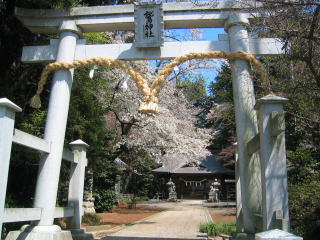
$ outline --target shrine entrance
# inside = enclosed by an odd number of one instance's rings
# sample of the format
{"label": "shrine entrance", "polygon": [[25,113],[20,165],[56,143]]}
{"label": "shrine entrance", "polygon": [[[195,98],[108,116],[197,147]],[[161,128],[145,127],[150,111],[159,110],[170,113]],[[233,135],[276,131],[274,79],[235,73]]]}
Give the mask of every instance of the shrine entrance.
{"label": "shrine entrance", "polygon": [[[23,48],[22,62],[56,62],[47,67],[41,78],[36,96],[33,100],[35,106],[40,105],[39,96],[50,71],[55,71],[53,78],[44,140],[51,145],[40,161],[41,168],[37,182],[34,207],[41,210],[40,216],[31,220],[39,220],[33,225],[11,234],[9,239],[20,239],[19,235],[23,234],[28,239],[60,238],[71,239],[71,235],[59,230],[53,223],[55,216],[55,205],[61,160],[63,156],[63,145],[73,77],[73,68],[88,64],[99,64],[122,68],[131,76],[143,93],[142,112],[153,113],[158,111],[158,95],[165,80],[175,66],[189,59],[216,58],[227,58],[232,59],[231,63],[233,83],[233,91],[236,111],[237,140],[236,175],[237,197],[237,231],[249,237],[258,232],[279,228],[288,231],[289,227],[286,162],[284,139],[284,119],[283,104],[288,100],[270,94],[256,101],[254,95],[252,79],[250,73],[250,64],[260,70],[262,79],[266,79],[264,69],[255,56],[275,55],[282,54],[281,45],[277,39],[269,38],[256,38],[248,32],[249,19],[256,13],[235,1],[228,1],[205,5],[196,5],[191,2],[171,3],[144,3],[133,5],[74,8],[67,10],[40,10],[16,9],[16,16],[34,33],[58,33],[61,38],[51,40],[49,46],[31,46]],[[219,41],[164,42],[163,34],[164,28],[203,28],[206,27],[224,27],[228,34],[219,36]],[[80,39],[83,32],[91,32],[135,29],[136,41],[132,44],[86,45],[85,39]],[[124,60],[175,59],[163,69],[151,86],[132,69],[125,64]],[[77,200],[75,205],[69,207],[78,211],[72,215],[75,222],[72,231],[75,236],[81,238],[81,206]],[[4,212],[5,184],[1,186],[0,216]],[[8,168],[3,168],[3,176],[7,175]],[[2,160],[9,163],[10,157]],[[182,181],[189,182],[181,177]]]}
{"label": "shrine entrance", "polygon": [[211,182],[212,176],[203,176],[188,174],[182,174],[181,176],[177,176],[173,178],[173,180],[176,184],[176,188],[177,194],[178,199],[200,199],[207,200],[208,198],[208,193],[210,189]]}
{"label": "shrine entrance", "polygon": [[214,181],[218,181],[220,185],[219,190],[219,200],[226,201],[235,201],[235,186],[234,181],[231,183],[225,180],[234,180],[234,171],[226,168],[218,161],[217,161],[213,155],[199,161],[191,161],[178,154],[174,154],[170,159],[170,163],[164,162],[162,167],[153,170],[154,173],[161,177],[165,178],[167,182],[170,178],[175,185],[176,195],[177,193],[177,199],[197,199],[208,200],[209,198],[210,187]]}
{"label": "shrine entrance", "polygon": [[218,174],[216,175],[207,174],[209,175],[199,174],[200,175],[194,174],[184,174],[186,175],[181,174],[181,176],[177,176],[172,178],[173,182],[175,182],[176,186],[177,198],[182,200],[185,199],[199,199],[207,201],[211,198],[209,198],[210,187],[216,179],[219,183],[219,192],[218,201],[229,202],[233,202],[236,200],[235,189],[235,182],[232,178],[233,176],[228,176]]}

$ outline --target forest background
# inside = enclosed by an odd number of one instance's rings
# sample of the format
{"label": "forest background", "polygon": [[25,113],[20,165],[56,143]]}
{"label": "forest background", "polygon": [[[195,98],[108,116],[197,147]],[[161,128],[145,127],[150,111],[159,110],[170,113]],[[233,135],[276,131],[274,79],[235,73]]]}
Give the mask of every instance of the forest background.
{"label": "forest background", "polygon": [[[117,165],[113,164],[114,159],[120,158],[128,164],[124,180],[124,189],[138,196],[153,197],[165,181],[151,174],[151,170],[159,166],[159,158],[172,150],[172,145],[184,146],[190,157],[198,155],[204,146],[229,168],[234,168],[234,149],[232,145],[236,140],[231,74],[229,64],[226,60],[222,65],[216,78],[207,86],[205,76],[193,74],[192,68],[203,67],[203,63],[191,62],[181,67],[178,76],[171,76],[172,83],[167,85],[161,104],[165,104],[166,113],[157,121],[154,117],[149,120],[137,113],[138,99],[137,89],[118,71],[114,69],[98,68],[93,79],[88,76],[89,67],[76,70],[73,87],[65,142],[67,147],[69,142],[79,138],[90,144],[88,152],[89,168],[94,174],[94,194],[97,210],[105,211],[113,207],[115,176],[121,172]],[[260,36],[270,36],[280,38],[284,45],[285,55],[260,59],[268,70],[273,92],[290,100],[286,107],[286,139],[289,185],[289,198],[292,232],[302,236],[306,239],[317,239],[320,235],[320,145],[320,66],[319,47],[320,35],[319,19],[320,5],[319,1],[301,0],[292,2],[277,0],[259,0],[264,6],[263,10],[259,9],[262,17],[253,19],[250,31]],[[14,7],[37,8],[67,8],[79,6],[90,6],[131,3],[130,1],[94,0],[50,0],[7,1],[0,1],[0,97],[6,97],[21,107],[24,111],[16,115],[16,128],[42,137],[46,115],[46,107],[36,110],[29,107],[28,102],[35,91],[44,64],[24,64],[20,60],[23,45],[46,45],[50,39],[58,36],[34,34],[27,30],[14,15]],[[32,205],[39,157],[38,153],[13,145],[6,204],[11,207],[27,207]],[[90,43],[133,42],[133,33],[117,32],[115,33],[92,33],[84,35]],[[146,62],[137,62],[131,63],[150,79],[167,62],[159,61],[152,67]],[[61,180],[59,188],[59,205],[66,198],[65,191],[68,166],[64,163],[61,170]],[[177,134],[163,122],[174,122],[179,126],[188,126],[192,130]],[[253,70],[256,98],[261,97],[263,92],[257,79],[256,74]],[[51,84],[47,84],[43,99],[43,106],[47,106]],[[180,142],[181,135],[190,138],[184,142]],[[196,142],[199,148],[190,146],[190,142]],[[154,129],[155,135],[150,137],[150,128]],[[154,136],[157,144],[149,145]],[[207,67],[212,67],[214,63],[207,62]],[[127,83],[130,90],[123,89]]]}

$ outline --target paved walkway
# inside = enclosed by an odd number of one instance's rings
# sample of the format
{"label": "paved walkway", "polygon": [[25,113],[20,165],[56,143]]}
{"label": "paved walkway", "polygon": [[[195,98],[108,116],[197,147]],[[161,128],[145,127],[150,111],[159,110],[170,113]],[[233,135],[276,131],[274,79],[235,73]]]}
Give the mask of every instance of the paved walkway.
{"label": "paved walkway", "polygon": [[136,240],[141,239],[145,240],[168,239],[207,239],[207,235],[199,232],[199,224],[210,221],[211,217],[208,213],[207,209],[202,206],[202,200],[185,200],[180,203],[165,203],[166,207],[170,207],[170,209],[160,213],[156,214],[138,222],[134,223],[130,226],[128,226],[119,231],[108,236],[103,240],[114,240],[125,239]]}

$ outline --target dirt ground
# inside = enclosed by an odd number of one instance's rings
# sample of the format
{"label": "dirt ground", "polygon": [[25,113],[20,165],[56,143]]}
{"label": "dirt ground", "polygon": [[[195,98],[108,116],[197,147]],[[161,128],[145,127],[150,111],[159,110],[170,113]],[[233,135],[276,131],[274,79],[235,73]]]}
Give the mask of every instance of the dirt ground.
{"label": "dirt ground", "polygon": [[116,208],[111,211],[113,212],[107,213],[99,213],[96,215],[99,215],[102,219],[103,224],[129,224],[147,217],[164,210],[165,209],[153,209],[143,205],[137,205],[136,208],[129,209],[126,207]]}
{"label": "dirt ground", "polygon": [[112,212],[100,213],[96,214],[102,218],[100,225],[91,226],[87,226],[83,225],[87,233],[93,233],[95,239],[99,239],[108,235],[122,228],[124,225],[133,223],[162,211],[166,209],[162,208],[152,208],[148,206],[138,205],[134,208],[129,209],[127,206],[118,207],[113,209]]}
{"label": "dirt ground", "polygon": [[208,208],[209,213],[211,216],[213,221],[216,222],[229,222],[236,221],[236,209],[234,208],[225,208],[221,209],[215,208]]}
{"label": "dirt ground", "polygon": [[[138,205],[134,208],[130,209],[126,206],[114,208],[111,212],[102,213],[98,213],[102,220],[100,225],[106,225],[115,226],[125,224],[129,224],[150,216],[162,211],[166,210],[166,208],[153,207],[144,205]],[[209,214],[211,215],[213,222],[225,222],[236,221],[236,208],[208,208]]]}
{"label": "dirt ground", "polygon": [[[130,224],[150,216],[160,212],[166,210],[166,205],[159,206],[155,205],[142,205],[138,204],[135,208],[130,209],[126,206],[118,207],[113,209],[112,212],[100,213],[96,214],[102,218],[100,225],[92,226],[84,226],[84,227],[88,233],[94,233],[94,238],[99,239],[119,230],[125,225]],[[236,208],[208,208],[209,213],[211,216],[214,222],[225,222],[236,221]]]}

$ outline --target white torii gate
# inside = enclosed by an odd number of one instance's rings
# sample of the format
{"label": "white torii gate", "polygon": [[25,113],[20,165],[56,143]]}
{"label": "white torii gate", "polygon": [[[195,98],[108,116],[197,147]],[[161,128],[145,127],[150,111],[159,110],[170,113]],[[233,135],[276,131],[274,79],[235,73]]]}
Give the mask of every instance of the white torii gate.
{"label": "white torii gate", "polygon": [[[61,37],[57,40],[52,39],[49,46],[35,46],[23,47],[22,62],[43,62],[62,61],[67,62],[94,57],[105,57],[126,60],[151,59],[171,59],[189,52],[224,51],[243,51],[259,56],[282,54],[280,41],[272,38],[256,38],[249,35],[247,28],[251,14],[247,9],[243,9],[237,2],[226,2],[217,2],[213,8],[212,4],[197,6],[190,2],[170,3],[163,3],[164,21],[165,29],[178,28],[224,27],[228,34],[219,36],[219,41],[205,41],[165,42],[163,46],[158,48],[137,48],[132,44],[86,45],[85,40],[79,39],[82,32],[94,32],[120,30],[134,30],[134,5],[88,7],[72,8],[68,10],[34,10],[17,8],[14,14],[34,33],[58,33]],[[263,231],[274,228],[272,221],[273,215],[276,210],[280,211],[283,219],[288,221],[287,194],[286,179],[283,185],[284,193],[279,193],[280,205],[276,209],[265,201],[269,201],[268,188],[261,187],[261,179],[267,182],[263,163],[260,167],[259,155],[249,151],[249,144],[254,145],[253,139],[258,135],[257,115],[254,109],[255,99],[249,64],[244,60],[232,60],[233,91],[236,113],[238,151],[237,170],[237,219],[238,231],[250,234],[257,232],[256,221],[257,213],[263,216]],[[51,153],[41,159],[37,183],[34,206],[42,209],[41,219],[37,225],[37,230],[51,236],[58,233],[53,224],[53,217],[56,199],[64,140],[73,76],[73,70],[60,70],[55,72],[53,79],[46,125],[45,130],[45,140],[51,143]],[[271,104],[281,104],[283,99],[271,98]],[[265,99],[259,102],[258,110],[267,103],[269,99]],[[256,151],[258,147],[253,147]]]}

